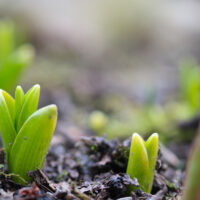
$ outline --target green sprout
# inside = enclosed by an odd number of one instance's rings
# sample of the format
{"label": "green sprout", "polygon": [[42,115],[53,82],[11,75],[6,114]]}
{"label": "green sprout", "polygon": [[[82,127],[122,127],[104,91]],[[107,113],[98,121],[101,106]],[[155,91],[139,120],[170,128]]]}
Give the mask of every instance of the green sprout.
{"label": "green sprout", "polygon": [[[159,145],[158,142],[158,134],[156,133],[152,134],[145,143],[143,139],[139,134],[135,133],[134,133],[132,137],[131,145],[130,150],[127,169],[127,173],[132,179],[136,177],[140,185],[140,189],[147,193],[150,193],[152,189],[154,174],[155,165],[157,157]],[[135,190],[139,188],[134,187],[131,187],[131,190]]]}
{"label": "green sprout", "polygon": [[17,42],[16,32],[14,24],[10,21],[9,20],[5,20],[0,22],[0,88],[5,90],[7,91],[12,89],[24,68],[30,64],[34,56],[34,50],[32,46],[28,44],[24,44],[19,46],[16,44]]}
{"label": "green sprout", "polygon": [[15,93],[15,100],[6,92],[0,89],[0,130],[4,148],[5,149],[7,165],[10,173],[18,175],[13,179],[18,183],[25,184],[31,181],[31,178],[27,175],[28,171],[32,170],[41,169],[44,163],[45,159],[56,124],[57,120],[57,109],[56,105],[50,105],[37,110],[39,100],[40,92],[40,86],[35,84],[26,94],[24,94],[22,87],[18,86]]}
{"label": "green sprout", "polygon": [[192,153],[191,151],[189,162],[188,160],[187,170],[185,183],[183,195],[183,200],[199,200],[200,198],[200,133],[195,140],[195,143],[192,149]]}

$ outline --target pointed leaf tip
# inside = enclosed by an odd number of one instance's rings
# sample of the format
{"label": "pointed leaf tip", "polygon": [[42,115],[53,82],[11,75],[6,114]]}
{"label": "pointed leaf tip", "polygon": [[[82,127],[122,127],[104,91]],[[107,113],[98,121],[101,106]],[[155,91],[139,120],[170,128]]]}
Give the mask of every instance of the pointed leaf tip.
{"label": "pointed leaf tip", "polygon": [[148,139],[146,142],[146,146],[145,144],[146,148],[148,148],[146,147],[152,143],[154,144],[151,144],[155,147],[154,148],[158,146],[159,140],[159,135],[157,133],[153,133]]}
{"label": "pointed leaf tip", "polygon": [[132,134],[132,138],[133,137],[137,136],[142,137],[137,133],[136,132]]}
{"label": "pointed leaf tip", "polygon": [[154,137],[159,138],[159,137],[158,133],[154,133],[149,137]]}
{"label": "pointed leaf tip", "polygon": [[40,85],[39,84],[35,84],[33,87],[33,88],[38,89],[40,89]]}
{"label": "pointed leaf tip", "polygon": [[57,113],[57,106],[54,104],[52,104],[46,107],[49,107],[50,111],[56,113]]}
{"label": "pointed leaf tip", "polygon": [[143,139],[139,134],[135,132],[134,134],[133,132],[132,139],[133,140],[138,139],[139,140],[143,140]]}

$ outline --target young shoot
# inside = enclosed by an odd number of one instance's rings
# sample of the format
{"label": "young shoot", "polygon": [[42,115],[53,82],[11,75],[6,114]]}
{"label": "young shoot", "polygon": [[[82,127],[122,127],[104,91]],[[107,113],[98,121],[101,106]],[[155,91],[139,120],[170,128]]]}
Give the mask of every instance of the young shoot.
{"label": "young shoot", "polygon": [[[136,177],[139,183],[139,188],[141,189],[145,192],[150,193],[152,189],[154,174],[155,165],[157,157],[158,151],[159,146],[158,135],[157,133],[152,134],[145,143],[143,139],[139,134],[135,133],[132,136],[132,138],[129,156],[127,169],[127,173],[132,179]],[[131,187],[131,190],[134,190],[139,189],[135,187]]]}
{"label": "young shoot", "polygon": [[35,84],[25,95],[21,86],[17,86],[15,94],[15,100],[6,92],[4,90],[0,90],[0,128],[1,136],[6,155],[6,159],[8,167],[10,173],[15,174],[14,181],[21,184],[25,184],[31,181],[31,178],[27,175],[28,171],[32,170],[41,169],[44,163],[45,159],[52,136],[55,129],[56,124],[57,120],[57,109],[56,105],[50,105],[37,110],[40,93],[40,86]]}

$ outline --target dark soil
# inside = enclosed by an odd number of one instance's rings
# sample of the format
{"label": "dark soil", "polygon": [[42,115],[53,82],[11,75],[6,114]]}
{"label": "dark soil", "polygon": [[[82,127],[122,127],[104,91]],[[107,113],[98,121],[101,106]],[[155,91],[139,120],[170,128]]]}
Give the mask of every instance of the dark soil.
{"label": "dark soil", "polygon": [[174,199],[181,196],[183,177],[184,174],[181,169],[182,164],[176,156],[169,150],[161,146],[158,160],[156,165],[155,176],[153,185],[152,194],[147,194],[139,189],[133,193],[128,193],[128,186],[130,185],[139,186],[137,179],[132,180],[125,172],[126,172],[127,161],[129,152],[130,140],[122,142],[115,140],[108,141],[102,137],[83,137],[74,147],[68,148],[63,144],[58,144],[51,147],[44,166],[43,171],[37,170],[28,173],[33,178],[33,182],[27,187],[21,186],[13,183],[11,177],[6,174],[6,170],[1,172],[0,187],[0,199],[29,200],[29,199],[46,200],[54,200],[58,199],[65,200],[71,200],[75,199],[86,200],[92,199],[96,200],[105,199],[118,199],[125,200],[138,199],[143,200]]}

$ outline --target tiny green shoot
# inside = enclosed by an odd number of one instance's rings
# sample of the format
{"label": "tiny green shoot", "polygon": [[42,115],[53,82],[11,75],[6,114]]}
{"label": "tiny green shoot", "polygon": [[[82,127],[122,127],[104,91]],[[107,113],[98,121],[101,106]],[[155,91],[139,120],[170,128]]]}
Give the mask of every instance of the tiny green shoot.
{"label": "tiny green shoot", "polygon": [[[131,144],[128,162],[127,171],[127,173],[132,179],[136,177],[140,185],[139,188],[146,192],[146,193],[150,193],[152,189],[154,174],[155,165],[157,157],[158,151],[159,146],[158,135],[157,133],[152,134],[145,143],[143,139],[139,134],[135,133],[132,136]],[[131,187],[131,190],[134,190],[139,189],[135,187]]]}
{"label": "tiny green shoot", "polygon": [[55,129],[56,124],[57,120],[57,109],[56,105],[50,105],[37,110],[39,100],[40,90],[40,86],[35,84],[25,95],[22,88],[23,87],[17,86],[15,94],[15,100],[6,92],[4,90],[0,90],[0,130],[4,148],[5,149],[7,165],[10,173],[15,174],[14,180],[18,183],[25,184],[31,181],[31,178],[27,175],[28,171],[35,170],[38,168],[41,169],[44,163],[45,159],[52,136]]}

